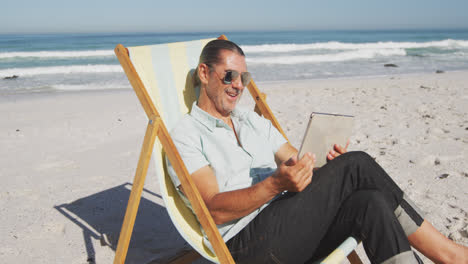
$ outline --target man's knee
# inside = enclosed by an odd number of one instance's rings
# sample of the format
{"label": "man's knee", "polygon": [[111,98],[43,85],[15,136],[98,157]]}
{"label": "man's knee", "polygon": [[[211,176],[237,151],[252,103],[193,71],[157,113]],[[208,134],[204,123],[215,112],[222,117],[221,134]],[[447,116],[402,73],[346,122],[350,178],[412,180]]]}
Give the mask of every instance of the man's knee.
{"label": "man's knee", "polygon": [[340,160],[346,162],[344,163],[358,164],[372,162],[376,161],[369,155],[369,154],[363,151],[351,151],[339,156],[336,160]]}
{"label": "man's knee", "polygon": [[371,159],[374,160],[367,152],[361,151],[351,151],[344,154],[342,155],[347,156],[352,159],[359,160],[367,160]]}

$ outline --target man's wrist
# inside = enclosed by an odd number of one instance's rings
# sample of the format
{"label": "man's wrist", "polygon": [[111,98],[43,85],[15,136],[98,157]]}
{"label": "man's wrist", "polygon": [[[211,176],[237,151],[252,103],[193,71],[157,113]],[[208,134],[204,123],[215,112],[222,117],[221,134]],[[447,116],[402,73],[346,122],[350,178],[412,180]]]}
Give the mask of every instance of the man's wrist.
{"label": "man's wrist", "polygon": [[281,185],[277,175],[278,171],[277,171],[271,175],[271,176],[267,178],[268,188],[272,193],[272,194],[276,196],[278,194],[283,192],[284,191]]}

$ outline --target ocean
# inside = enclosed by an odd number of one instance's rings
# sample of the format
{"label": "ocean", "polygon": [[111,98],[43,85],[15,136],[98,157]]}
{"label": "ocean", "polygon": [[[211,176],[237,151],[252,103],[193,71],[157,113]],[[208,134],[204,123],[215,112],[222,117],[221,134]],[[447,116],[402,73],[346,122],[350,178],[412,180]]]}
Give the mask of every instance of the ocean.
{"label": "ocean", "polygon": [[[399,74],[464,70],[468,70],[468,29],[466,30],[396,30],[374,31],[296,31],[274,32],[224,32],[228,38],[241,46],[245,52],[248,68],[257,82],[311,79],[375,76]],[[113,52],[115,45],[120,43],[126,46],[136,46],[217,37],[222,33],[143,33],[125,34],[121,33],[105,34],[56,34],[0,35],[0,95],[6,94],[109,89],[130,89],[130,85]],[[398,67],[384,67],[385,64],[393,64]]]}

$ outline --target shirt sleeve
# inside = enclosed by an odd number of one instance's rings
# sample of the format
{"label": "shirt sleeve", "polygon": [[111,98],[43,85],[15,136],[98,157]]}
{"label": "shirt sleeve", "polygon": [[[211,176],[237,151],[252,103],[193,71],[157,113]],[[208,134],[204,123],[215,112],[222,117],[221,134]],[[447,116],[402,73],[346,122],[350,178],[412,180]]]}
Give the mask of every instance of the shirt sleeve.
{"label": "shirt sleeve", "polygon": [[[177,131],[171,132],[171,136],[176,147],[187,169],[189,174],[191,174],[201,168],[209,164],[204,154],[203,155],[200,139],[196,137],[193,133],[188,133],[184,129],[185,133],[178,133]],[[169,174],[175,186],[177,187],[181,184],[178,177],[174,170],[172,165],[169,161],[166,155],[166,161]]]}
{"label": "shirt sleeve", "polygon": [[287,143],[287,141],[284,137],[268,119],[261,117],[256,113],[252,111],[249,115],[249,118],[254,126],[255,127],[257,128],[260,133],[265,133],[268,140],[270,144],[273,153],[276,153],[283,144]]}
{"label": "shirt sleeve", "polygon": [[271,144],[273,153],[276,153],[280,148],[283,144],[287,143],[287,141],[284,137],[276,128],[271,122],[270,120],[267,120],[269,124],[269,140]]}

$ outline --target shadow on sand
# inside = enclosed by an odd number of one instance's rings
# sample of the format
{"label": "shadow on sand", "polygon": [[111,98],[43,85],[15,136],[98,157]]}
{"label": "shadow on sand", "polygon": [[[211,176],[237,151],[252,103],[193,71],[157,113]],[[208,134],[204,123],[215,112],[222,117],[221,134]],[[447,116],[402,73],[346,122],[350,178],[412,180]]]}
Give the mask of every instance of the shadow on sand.
{"label": "shadow on sand", "polygon": [[[119,235],[132,185],[128,183],[120,185],[77,200],[70,203],[55,206],[55,209],[81,228],[83,232],[83,237],[87,253],[87,259],[88,263],[96,263],[95,256],[95,249],[96,241],[100,241],[100,246],[109,246],[112,250],[116,250]],[[162,263],[182,249],[189,247],[174,227],[169,217],[165,208],[157,203],[156,201],[163,203],[160,195],[145,189],[144,189],[134,227],[126,260],[126,263]],[[94,245],[92,239],[96,240]]]}

